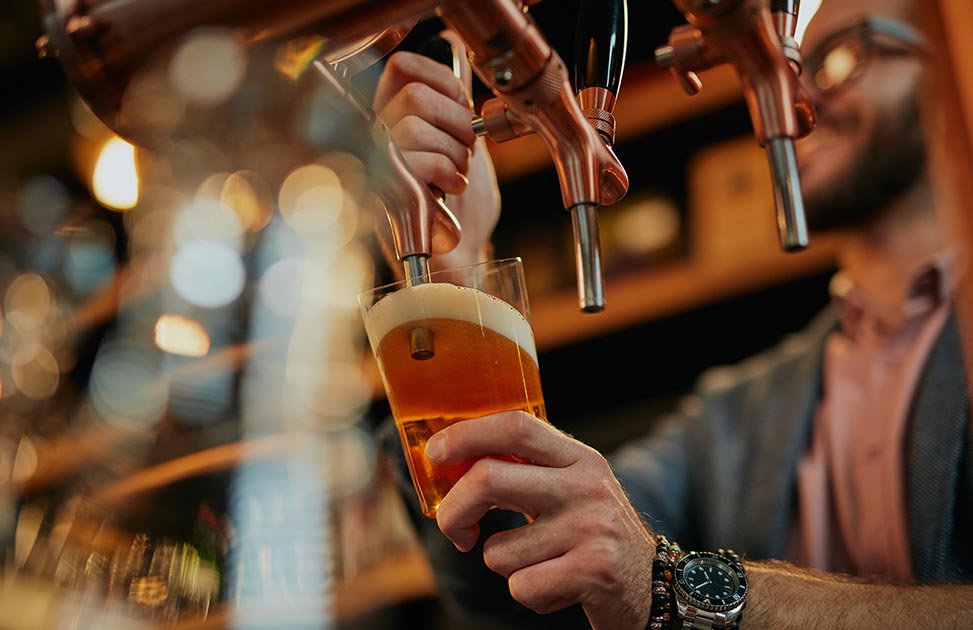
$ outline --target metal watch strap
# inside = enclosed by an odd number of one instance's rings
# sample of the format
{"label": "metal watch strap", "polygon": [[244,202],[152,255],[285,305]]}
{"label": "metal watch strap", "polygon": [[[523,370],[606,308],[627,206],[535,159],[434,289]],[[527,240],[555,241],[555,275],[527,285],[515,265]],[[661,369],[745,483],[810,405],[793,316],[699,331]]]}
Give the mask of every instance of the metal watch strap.
{"label": "metal watch strap", "polygon": [[707,619],[704,617],[699,617],[694,619],[684,619],[683,621],[682,630],[711,630],[712,626],[712,620]]}
{"label": "metal watch strap", "polygon": [[717,621],[726,621],[718,618],[722,615],[705,611],[700,611],[694,607],[689,607],[687,612],[689,616],[682,618],[681,630],[711,630],[715,628],[719,630],[736,630],[739,626],[740,617],[736,618],[729,626],[719,625],[715,625]]}
{"label": "metal watch strap", "polygon": [[[681,630],[711,630],[714,628],[722,628],[718,626],[714,626],[715,619],[710,616],[712,613],[703,612],[691,618],[686,618],[682,619],[682,623]],[[737,630],[739,626],[739,618],[726,628],[729,630]]]}

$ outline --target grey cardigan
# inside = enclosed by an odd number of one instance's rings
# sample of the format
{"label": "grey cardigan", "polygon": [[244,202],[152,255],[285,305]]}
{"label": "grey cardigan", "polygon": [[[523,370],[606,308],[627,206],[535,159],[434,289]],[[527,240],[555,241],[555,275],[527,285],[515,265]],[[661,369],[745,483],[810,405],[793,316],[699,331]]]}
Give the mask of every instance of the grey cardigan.
{"label": "grey cardigan", "polygon": [[[822,393],[822,358],[825,339],[837,322],[833,309],[826,310],[802,333],[738,366],[710,371],[701,381],[697,394],[684,402],[679,413],[658,432],[620,450],[612,460],[617,476],[649,523],[690,549],[734,548],[753,558],[783,558],[795,508],[796,467],[810,442],[814,414]],[[906,439],[908,529],[915,573],[920,582],[955,582],[973,579],[973,528],[970,523],[973,495],[969,402],[965,387],[960,342],[954,319],[950,318],[931,352],[911,404]]]}
{"label": "grey cardigan", "polygon": [[[805,331],[736,366],[712,370],[705,374],[695,392],[651,434],[624,447],[610,459],[617,476],[646,521],[657,531],[666,533],[687,549],[732,548],[753,559],[782,558],[794,513],[797,464],[809,443],[815,409],[821,397],[823,343],[838,321],[834,309],[828,308]],[[906,439],[908,525],[915,573],[922,583],[973,581],[973,471],[969,402],[964,382],[960,343],[954,319],[950,319],[932,350],[913,400]],[[416,518],[445,603],[455,608],[464,628],[587,628],[587,623],[578,606],[547,617],[531,613],[510,598],[505,581],[484,566],[480,546],[467,554],[459,554],[428,518]],[[522,524],[521,516],[494,510],[481,522],[481,541],[495,531]],[[416,503],[407,475],[403,480],[409,506]],[[400,453],[393,430],[384,437],[394,453]]]}

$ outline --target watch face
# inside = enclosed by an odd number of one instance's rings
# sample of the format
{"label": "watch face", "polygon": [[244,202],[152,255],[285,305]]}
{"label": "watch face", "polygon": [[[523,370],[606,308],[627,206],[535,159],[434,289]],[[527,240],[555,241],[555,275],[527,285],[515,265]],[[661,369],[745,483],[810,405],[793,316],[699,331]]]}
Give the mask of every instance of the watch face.
{"label": "watch face", "polygon": [[706,558],[698,558],[687,565],[683,573],[683,578],[691,593],[697,597],[716,599],[723,599],[729,597],[737,590],[739,583],[734,571],[728,566],[720,561]]}
{"label": "watch face", "polygon": [[693,552],[683,557],[676,567],[676,589],[692,604],[705,610],[717,612],[730,610],[743,602],[746,591],[746,580],[741,566],[718,554],[706,552]]}

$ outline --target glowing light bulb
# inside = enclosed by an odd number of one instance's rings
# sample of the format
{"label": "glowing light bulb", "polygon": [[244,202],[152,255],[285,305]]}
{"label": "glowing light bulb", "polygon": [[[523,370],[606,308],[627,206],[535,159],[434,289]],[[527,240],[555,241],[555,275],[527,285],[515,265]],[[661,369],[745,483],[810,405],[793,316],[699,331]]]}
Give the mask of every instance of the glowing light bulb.
{"label": "glowing light bulb", "polygon": [[158,320],[155,326],[155,344],[162,350],[169,353],[192,357],[202,357],[206,355],[210,347],[210,339],[203,326],[194,320],[179,315],[163,314]]}
{"label": "glowing light bulb", "polygon": [[92,175],[92,190],[95,197],[102,205],[115,210],[127,210],[135,207],[139,198],[139,179],[136,164],[134,146],[117,137],[112,137],[101,147]]}

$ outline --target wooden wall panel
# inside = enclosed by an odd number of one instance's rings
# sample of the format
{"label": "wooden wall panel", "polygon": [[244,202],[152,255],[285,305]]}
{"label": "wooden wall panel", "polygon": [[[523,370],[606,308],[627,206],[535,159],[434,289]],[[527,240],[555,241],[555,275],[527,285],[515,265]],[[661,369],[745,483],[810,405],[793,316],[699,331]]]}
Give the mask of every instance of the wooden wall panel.
{"label": "wooden wall panel", "polygon": [[973,3],[969,0],[938,0],[922,3],[926,29],[933,42],[928,83],[923,93],[923,122],[930,150],[930,166],[935,188],[937,207],[947,228],[947,233],[963,246],[970,257],[971,264],[961,284],[958,304],[961,333],[963,337],[968,387],[973,397],[973,39],[970,32],[973,27]]}

